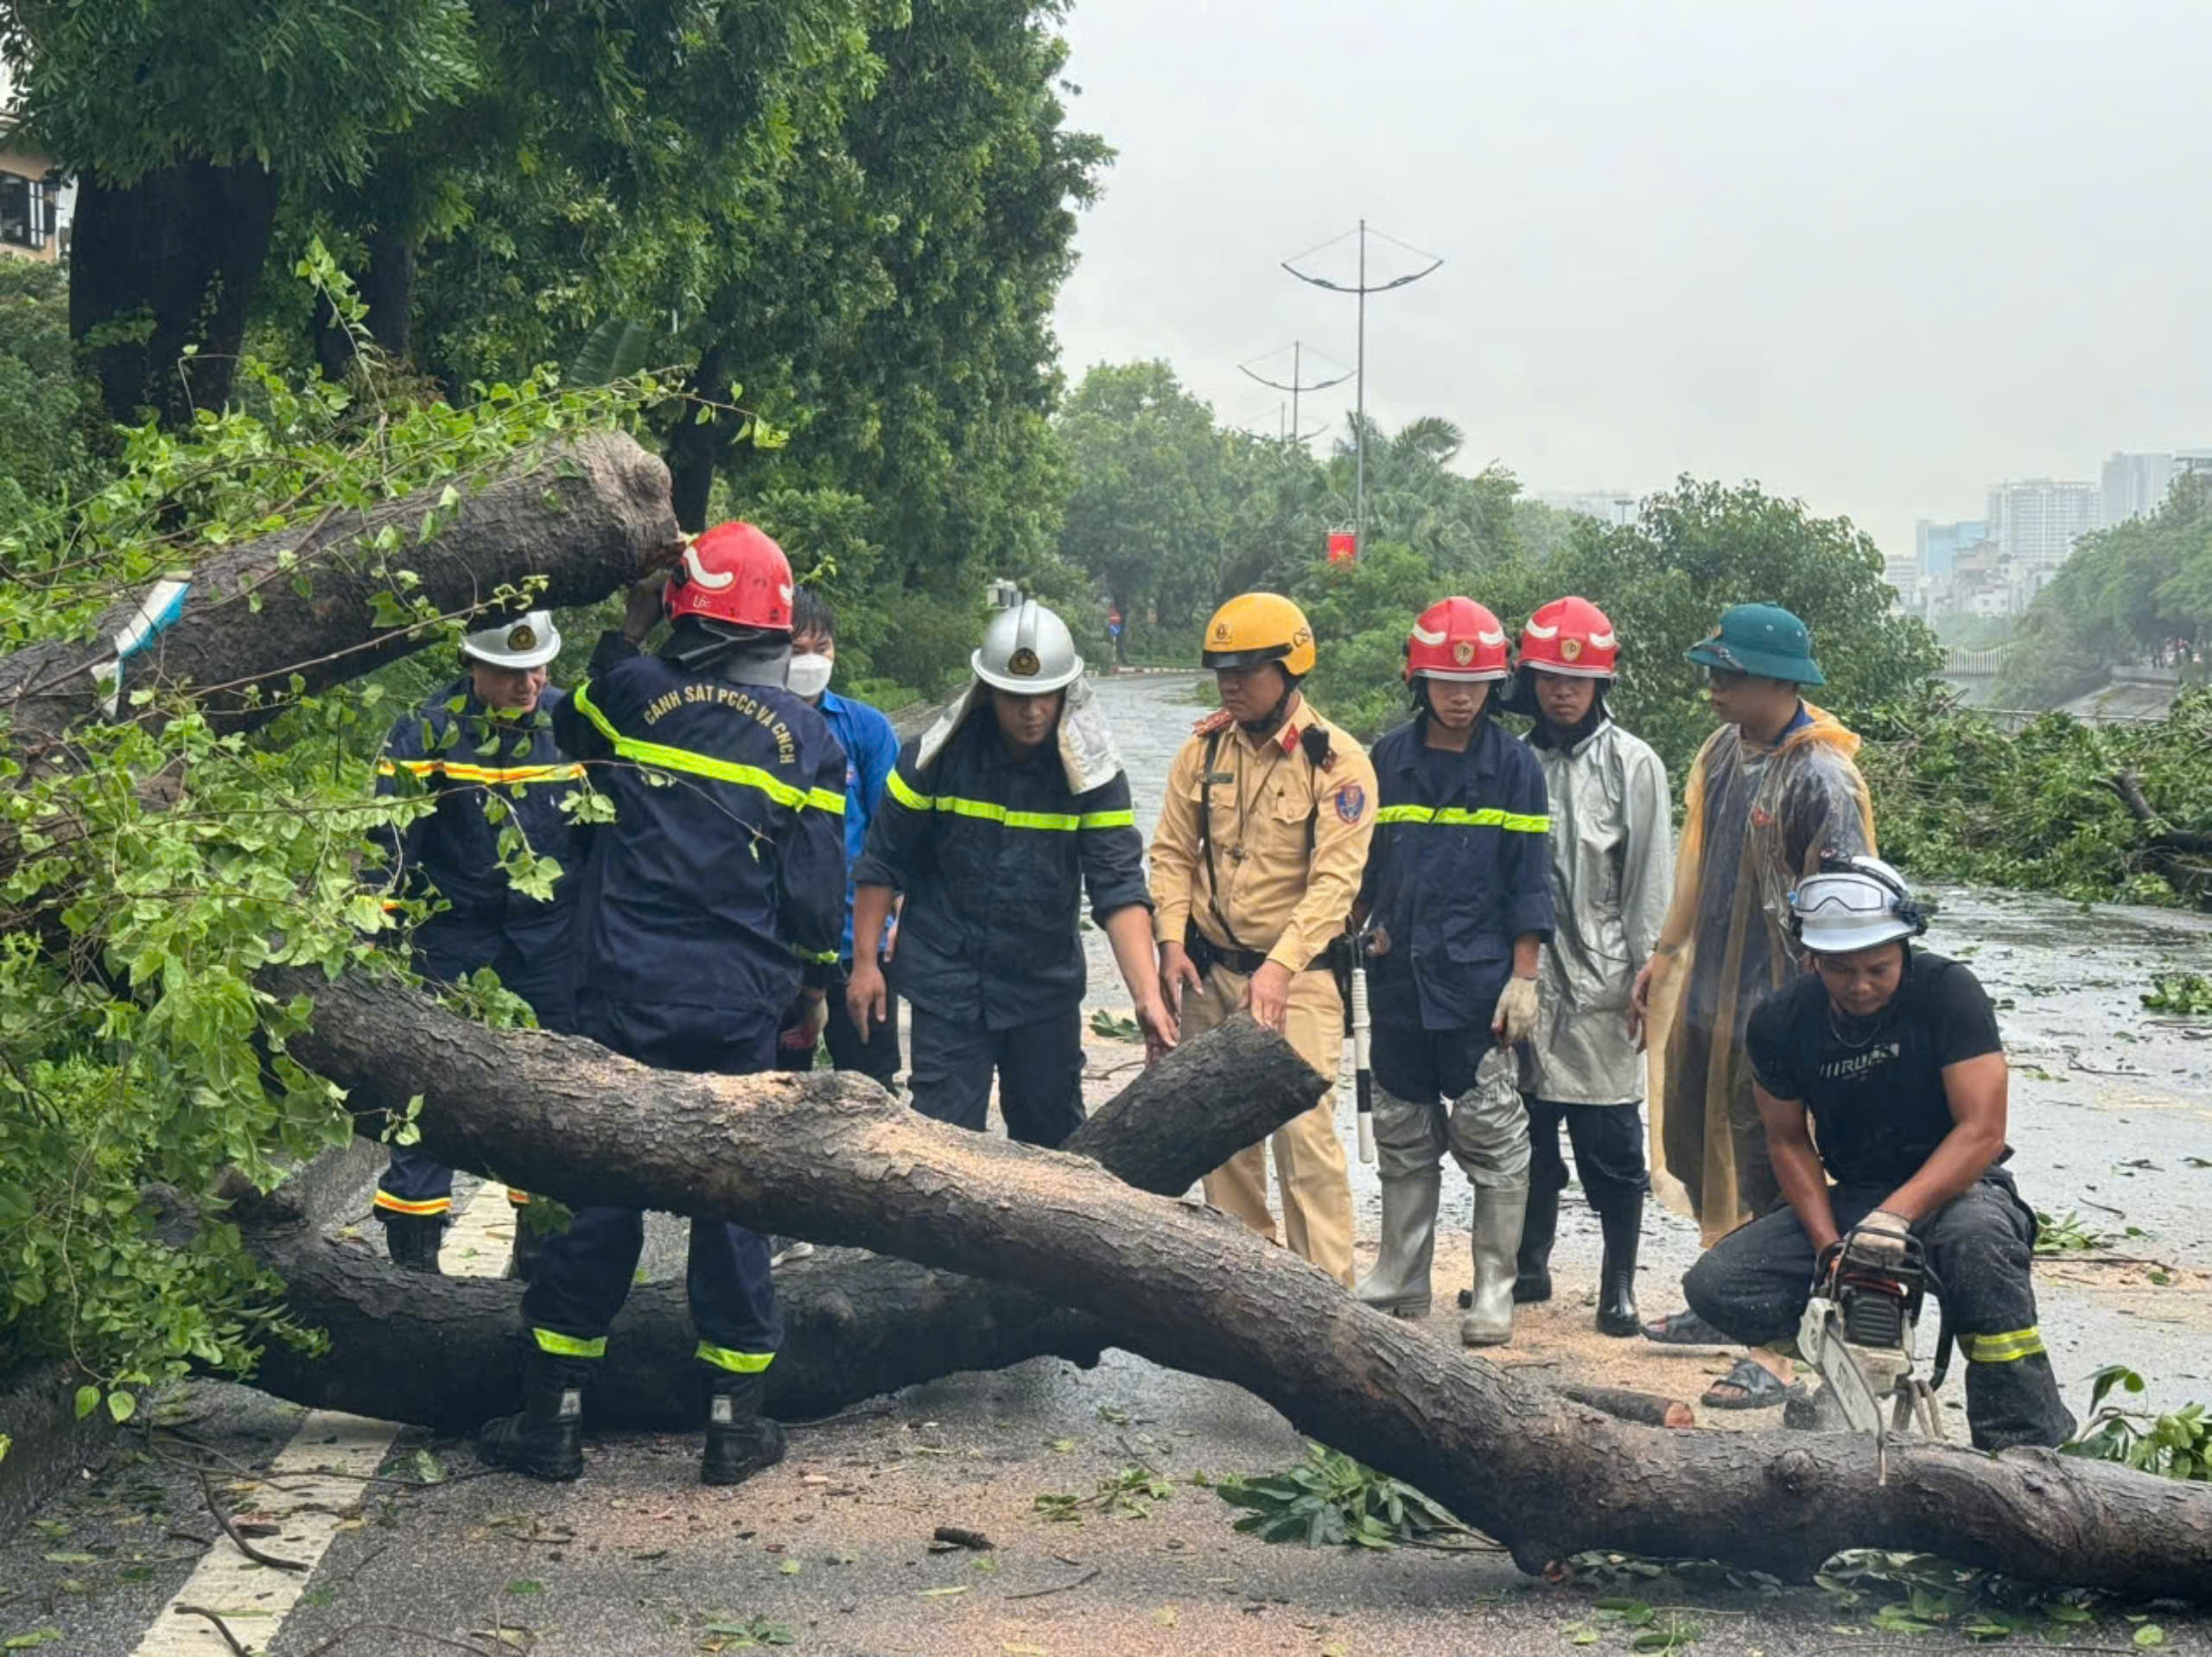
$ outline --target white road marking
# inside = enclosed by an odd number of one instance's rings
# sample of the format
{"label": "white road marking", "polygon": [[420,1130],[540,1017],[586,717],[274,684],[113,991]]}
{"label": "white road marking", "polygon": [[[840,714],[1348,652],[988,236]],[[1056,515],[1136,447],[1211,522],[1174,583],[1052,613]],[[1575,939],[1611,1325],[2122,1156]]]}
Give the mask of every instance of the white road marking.
{"label": "white road marking", "polygon": [[[220,1633],[206,1618],[178,1612],[181,1605],[215,1611],[251,1652],[268,1651],[338,1534],[360,1523],[355,1516],[370,1487],[364,1482],[375,1474],[402,1429],[398,1425],[318,1409],[306,1413],[289,1444],[262,1476],[238,1494],[219,1483],[216,1493],[237,1511],[265,1512],[282,1527],[278,1534],[252,1539],[268,1554],[306,1564],[308,1571],[289,1571],[257,1564],[222,1537],[205,1555],[136,1648],[132,1657],[232,1657]],[[503,1184],[486,1180],[448,1229],[440,1256],[454,1275],[498,1275],[505,1271],[516,1218]]]}

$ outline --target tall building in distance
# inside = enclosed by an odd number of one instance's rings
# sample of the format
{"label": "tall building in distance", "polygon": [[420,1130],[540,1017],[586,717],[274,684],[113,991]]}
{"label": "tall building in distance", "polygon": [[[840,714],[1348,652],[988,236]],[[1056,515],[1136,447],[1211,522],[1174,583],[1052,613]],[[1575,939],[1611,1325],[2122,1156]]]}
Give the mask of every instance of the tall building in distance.
{"label": "tall building in distance", "polygon": [[2031,594],[2067,560],[2077,538],[2101,527],[2102,493],[2099,485],[2083,481],[2035,479],[2004,481],[1987,491],[1986,525],[2003,557],[2024,575]]}
{"label": "tall building in distance", "polygon": [[1992,538],[1988,524],[1984,521],[1961,521],[1945,523],[1921,519],[1916,524],[1914,559],[1919,575],[1937,579],[1951,575],[1958,555]]}
{"label": "tall building in distance", "polygon": [[2109,526],[2156,513],[2164,503],[2177,470],[2175,454],[2162,453],[2114,453],[2104,462],[2101,472],[2101,525]]}

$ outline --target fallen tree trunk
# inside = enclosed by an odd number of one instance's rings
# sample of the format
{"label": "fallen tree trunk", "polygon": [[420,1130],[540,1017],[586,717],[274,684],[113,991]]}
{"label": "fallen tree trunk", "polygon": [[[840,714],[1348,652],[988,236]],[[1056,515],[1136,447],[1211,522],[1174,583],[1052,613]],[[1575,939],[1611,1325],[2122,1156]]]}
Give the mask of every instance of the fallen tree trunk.
{"label": "fallen tree trunk", "polygon": [[1881,1463],[1871,1438],[1671,1431],[1623,1424],[1443,1346],[1354,1301],[1323,1273],[1218,1218],[1120,1184],[1090,1162],[942,1127],[905,1109],[868,1082],[834,1074],[725,1078],[653,1074],[575,1038],[481,1030],[394,987],[281,970],[270,983],[316,999],[314,1028],[290,1044],[299,1059],[351,1089],[357,1112],[399,1112],[419,1093],[423,1148],[459,1167],[496,1170],[536,1191],[740,1219],[763,1230],[797,1231],[1017,1282],[1099,1316],[1117,1343],[1160,1362],[1235,1381],[1281,1410],[1302,1431],[1425,1490],[1501,1541],[1529,1571],[1586,1548],[1719,1559],[1802,1580],[1838,1549],[1859,1546],[1930,1552],[2036,1582],[2212,1599],[2212,1489],[2035,1451],[1988,1457],[1947,1445],[1901,1443]]}
{"label": "fallen tree trunk", "polygon": [[[442,638],[436,626],[381,628],[373,621],[377,595],[428,601],[441,615],[464,613],[534,575],[547,578],[535,604],[552,607],[592,603],[637,579],[646,554],[677,538],[665,467],[626,435],[605,432],[531,453],[479,487],[461,489],[456,506],[440,509],[441,489],[427,490],[364,511],[332,511],[309,526],[275,533],[194,560],[181,612],[124,670],[124,689],[195,690],[231,729],[258,725],[282,710],[294,674],[313,692],[359,676]],[[0,658],[0,721],[17,756],[34,765],[58,755],[71,727],[95,718],[108,689],[97,670],[115,658],[113,636],[130,621],[140,601],[135,595],[102,619],[95,642],[39,644]],[[387,527],[398,532],[404,556],[376,551],[374,538]],[[435,511],[440,520],[430,539],[416,544],[424,519]],[[404,564],[418,580],[404,585],[390,565]]]}
{"label": "fallen tree trunk", "polygon": [[[518,1405],[519,1283],[480,1277],[429,1278],[399,1270],[365,1248],[322,1238],[281,1200],[245,1198],[233,1210],[250,1252],[285,1279],[289,1313],[329,1336],[328,1349],[315,1359],[273,1347],[252,1377],[257,1387],[296,1402],[461,1432]],[[1093,1317],[1020,1288],[873,1254],[838,1252],[778,1273],[787,1343],[770,1373],[770,1410],[786,1420],[826,1416],[866,1399],[962,1370],[995,1370],[1043,1355],[1092,1365],[1110,1338]],[[1171,1197],[1312,1105],[1327,1084],[1284,1043],[1240,1019],[1175,1051],[1091,1114],[1065,1147],[1137,1188]],[[670,1430],[695,1428],[701,1407],[692,1350],[696,1342],[681,1284],[658,1283],[633,1290],[615,1325],[589,1410],[594,1426]],[[1180,1101],[1207,1101],[1203,1111],[1176,1108]]]}

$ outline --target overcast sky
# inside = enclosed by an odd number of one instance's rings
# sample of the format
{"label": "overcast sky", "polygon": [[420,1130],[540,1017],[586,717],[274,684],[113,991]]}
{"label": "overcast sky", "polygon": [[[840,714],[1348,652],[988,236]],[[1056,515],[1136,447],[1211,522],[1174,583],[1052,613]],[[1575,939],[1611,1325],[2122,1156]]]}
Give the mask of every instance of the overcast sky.
{"label": "overcast sky", "polygon": [[[1467,465],[1499,459],[1530,489],[1653,489],[1683,471],[1763,484],[1860,522],[1889,550],[1910,551],[1914,519],[1979,517],[1986,484],[2008,475],[2094,478],[2110,451],[2212,445],[2212,225],[2205,73],[2212,60],[2212,6],[2202,0],[1819,4],[1790,0],[1078,0],[1068,23],[1074,117],[1118,149],[1058,314],[1070,378],[1094,361],[1165,356],[1226,422],[1276,429],[1276,396],[1242,378],[1236,365],[1298,338],[1351,363],[1354,302],[1298,284],[1275,264],[1359,219],[1446,258],[1435,276],[1369,304],[1369,405],[1386,424],[1439,412],[1465,429]],[[1350,408],[1350,384],[1308,401],[1309,428]],[[1374,244],[1370,280],[1408,269],[1408,256]],[[1315,267],[1349,280],[1352,244],[1342,242]]]}

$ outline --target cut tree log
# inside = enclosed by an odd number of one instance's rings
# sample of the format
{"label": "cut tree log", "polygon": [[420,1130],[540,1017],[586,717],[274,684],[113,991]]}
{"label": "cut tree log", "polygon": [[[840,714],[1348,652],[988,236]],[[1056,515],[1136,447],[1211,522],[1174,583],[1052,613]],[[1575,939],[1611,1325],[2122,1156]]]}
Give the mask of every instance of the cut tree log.
{"label": "cut tree log", "polygon": [[[665,467],[625,434],[605,432],[529,452],[479,486],[461,486],[454,508],[438,508],[442,490],[426,490],[363,511],[334,510],[310,526],[275,533],[189,561],[190,587],[178,618],[124,669],[124,689],[194,689],[230,728],[245,728],[274,717],[296,673],[312,692],[357,676],[442,638],[436,626],[385,629],[374,622],[376,595],[428,600],[441,615],[463,613],[535,575],[547,578],[535,604],[550,608],[594,602],[637,579],[648,553],[677,538]],[[36,644],[0,658],[0,721],[16,755],[33,765],[55,758],[72,727],[96,718],[108,688],[95,670],[116,657],[112,638],[137,611],[136,594],[103,618],[95,643]],[[378,553],[372,542],[387,526],[398,531],[404,555]],[[425,516],[442,512],[435,535],[416,544]],[[418,581],[404,586],[390,569],[410,568]]]}
{"label": "cut tree log", "polygon": [[1660,1395],[1624,1388],[1563,1382],[1554,1385],[1562,1396],[1623,1420],[1674,1430],[1687,1430],[1695,1425],[1694,1413],[1688,1404]]}
{"label": "cut tree log", "polygon": [[[328,1335],[328,1349],[315,1359],[272,1346],[253,1377],[255,1386],[296,1402],[462,1432],[519,1405],[520,1284],[476,1277],[430,1278],[399,1270],[365,1248],[319,1236],[280,1192],[270,1199],[243,1195],[232,1209],[249,1251],[285,1279],[289,1313]],[[1110,1338],[1094,1317],[1023,1289],[862,1252],[832,1251],[778,1274],[786,1336],[784,1353],[769,1372],[769,1410],[785,1420],[824,1417],[867,1399],[963,1370],[995,1370],[1043,1355],[1092,1365]],[[1328,1085],[1281,1039],[1240,1019],[1172,1053],[1092,1114],[1065,1147],[1137,1188],[1171,1197],[1310,1107]],[[662,1282],[634,1289],[611,1334],[604,1371],[588,1404],[594,1426],[668,1431],[696,1428],[702,1406],[683,1286]]]}
{"label": "cut tree log", "polygon": [[266,975],[269,987],[312,995],[316,1017],[290,1048],[302,1062],[349,1089],[357,1112],[394,1114],[419,1094],[423,1149],[461,1168],[492,1170],[550,1195],[734,1218],[766,1231],[798,1232],[1018,1283],[1097,1315],[1118,1344],[1166,1364],[1234,1381],[1281,1410],[1300,1430],[1425,1491],[1505,1544],[1530,1571],[1588,1548],[1720,1559],[1803,1580],[1838,1549],[1858,1546],[1929,1552],[2030,1581],[2212,1601],[2212,1489],[2032,1450],[1987,1456],[1947,1445],[1901,1442],[1881,1458],[1872,1438],[1653,1429],[1621,1423],[1454,1350],[1356,1302],[1325,1273],[1217,1216],[1121,1184],[1091,1162],[942,1127],[900,1107],[870,1082],[837,1075],[703,1077],[650,1072],[574,1038],[481,1030],[394,986],[282,969]]}

